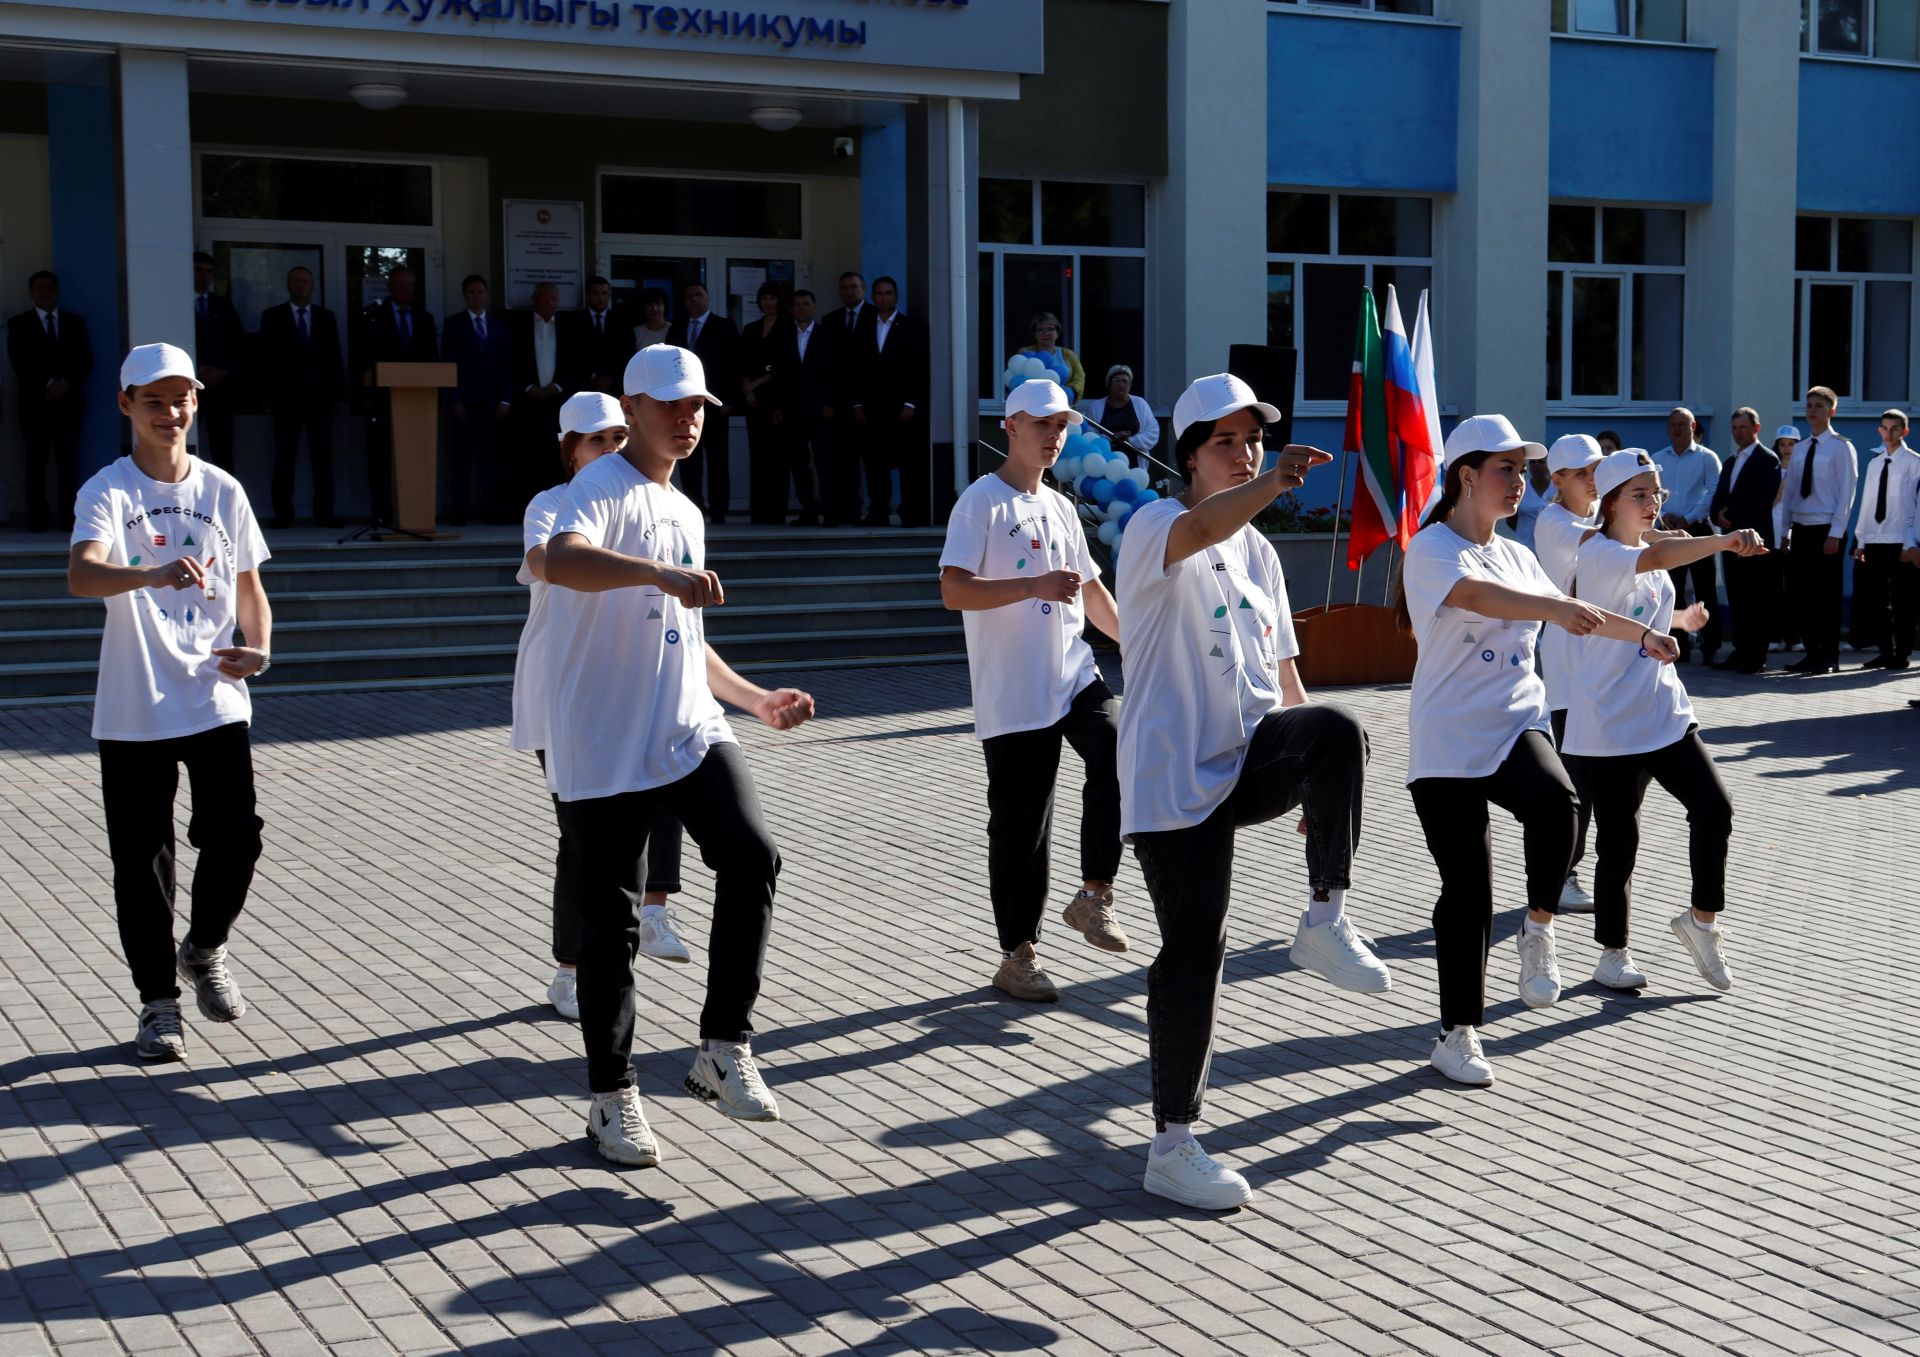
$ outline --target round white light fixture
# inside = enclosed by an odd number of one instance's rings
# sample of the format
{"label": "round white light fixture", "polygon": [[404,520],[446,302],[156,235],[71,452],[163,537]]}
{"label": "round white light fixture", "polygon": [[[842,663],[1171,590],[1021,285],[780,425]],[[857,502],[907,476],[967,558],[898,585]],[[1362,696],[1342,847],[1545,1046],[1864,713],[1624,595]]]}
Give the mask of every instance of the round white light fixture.
{"label": "round white light fixture", "polygon": [[751,121],[761,129],[771,132],[779,132],[791,129],[800,123],[803,115],[799,109],[789,106],[755,106],[750,113]]}
{"label": "round white light fixture", "polygon": [[385,111],[396,107],[407,99],[408,91],[405,86],[389,83],[359,83],[351,86],[348,91],[350,97],[362,107],[372,111]]}

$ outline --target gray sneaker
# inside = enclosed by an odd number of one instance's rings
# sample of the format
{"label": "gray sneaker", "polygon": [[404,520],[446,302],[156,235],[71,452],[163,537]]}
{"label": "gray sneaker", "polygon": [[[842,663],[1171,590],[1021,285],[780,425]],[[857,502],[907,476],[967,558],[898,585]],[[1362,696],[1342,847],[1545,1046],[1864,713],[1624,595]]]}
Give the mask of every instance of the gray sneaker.
{"label": "gray sneaker", "polygon": [[186,1059],[186,1044],[178,1000],[161,1000],[145,1005],[140,1014],[140,1024],[136,1037],[136,1053],[141,1059],[155,1062],[180,1061]]}
{"label": "gray sneaker", "polygon": [[748,1042],[733,1043],[703,1040],[684,1084],[687,1090],[702,1100],[714,1103],[725,1114],[743,1121],[772,1122],[781,1120],[777,1102],[763,1082]]}
{"label": "gray sneaker", "polygon": [[182,942],[177,955],[177,971],[181,980],[193,988],[199,1012],[209,1021],[225,1023],[234,1021],[246,1014],[247,1006],[228,969],[225,945],[205,950],[194,947],[190,942]]}

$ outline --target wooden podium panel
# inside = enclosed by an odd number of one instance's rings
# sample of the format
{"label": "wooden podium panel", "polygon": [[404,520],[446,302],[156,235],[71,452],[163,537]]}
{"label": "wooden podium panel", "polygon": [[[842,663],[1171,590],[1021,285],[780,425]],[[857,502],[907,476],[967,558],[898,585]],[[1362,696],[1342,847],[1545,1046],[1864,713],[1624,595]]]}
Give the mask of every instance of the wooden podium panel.
{"label": "wooden podium panel", "polygon": [[447,362],[383,362],[376,365],[376,384],[390,390],[395,526],[408,533],[437,536],[437,452],[439,389],[457,385],[457,365]]}
{"label": "wooden podium panel", "polygon": [[1301,651],[1296,662],[1304,683],[1311,687],[1338,685],[1411,682],[1417,653],[1414,640],[1397,631],[1392,608],[1372,605],[1340,604],[1307,608],[1294,612],[1294,624]]}

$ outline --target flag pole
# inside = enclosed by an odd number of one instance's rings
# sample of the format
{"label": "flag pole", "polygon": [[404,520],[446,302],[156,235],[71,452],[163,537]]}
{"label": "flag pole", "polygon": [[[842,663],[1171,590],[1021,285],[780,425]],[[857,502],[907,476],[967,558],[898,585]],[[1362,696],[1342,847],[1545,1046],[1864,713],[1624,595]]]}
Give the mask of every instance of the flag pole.
{"label": "flag pole", "polygon": [[1340,521],[1341,501],[1345,488],[1346,474],[1351,461],[1352,451],[1348,450],[1342,453],[1341,478],[1336,490],[1335,503],[1333,507],[1333,523],[1332,544],[1325,602],[1325,606],[1330,609],[1335,573],[1337,569],[1340,534]]}

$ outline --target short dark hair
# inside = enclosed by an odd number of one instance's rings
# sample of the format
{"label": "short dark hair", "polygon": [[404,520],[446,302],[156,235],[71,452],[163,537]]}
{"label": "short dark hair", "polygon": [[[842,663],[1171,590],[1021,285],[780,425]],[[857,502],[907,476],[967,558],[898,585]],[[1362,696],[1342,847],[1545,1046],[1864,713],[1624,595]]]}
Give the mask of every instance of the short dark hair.
{"label": "short dark hair", "polygon": [[467,275],[462,281],[461,286],[463,292],[469,286],[475,283],[480,283],[483,287],[488,285],[487,279],[482,275],[475,273]]}
{"label": "short dark hair", "polygon": [[876,289],[883,284],[893,286],[897,292],[899,289],[898,281],[890,275],[881,275],[873,280],[872,288]]}
{"label": "short dark hair", "polygon": [[197,264],[203,263],[211,267],[215,262],[212,255],[205,251],[197,250],[192,253],[193,262]]}
{"label": "short dark hair", "polygon": [[858,280],[864,285],[866,281],[863,274],[857,271],[851,270],[842,273],[839,277],[839,281],[843,282],[850,278]]}
{"label": "short dark hair", "polygon": [[642,308],[656,301],[664,307],[669,304],[669,298],[666,291],[658,287],[649,287],[642,292],[640,302]]}
{"label": "short dark hair", "polygon": [[602,285],[611,287],[609,280],[605,277],[597,274],[590,277],[587,281],[587,286],[591,286]]}
{"label": "short dark hair", "polygon": [[792,294],[792,298],[797,300],[802,297],[812,300],[817,300],[813,291],[809,289],[796,289]]}
{"label": "short dark hair", "polygon": [[415,271],[408,264],[400,263],[389,270],[385,276],[390,279],[403,273],[413,275]]}
{"label": "short dark hair", "polygon": [[1191,424],[1177,437],[1174,448],[1173,469],[1190,485],[1194,477],[1189,468],[1189,460],[1213,435],[1218,420],[1199,420]]}
{"label": "short dark hair", "polygon": [[26,281],[30,289],[34,284],[43,279],[53,282],[55,286],[59,286],[59,280],[56,274],[50,270],[42,269],[31,273]]}
{"label": "short dark hair", "polygon": [[762,281],[756,292],[756,302],[770,295],[779,300],[783,295],[783,288],[781,284],[772,280]]}
{"label": "short dark hair", "polygon": [[559,291],[558,284],[550,280],[543,280],[535,283],[532,289],[532,295],[537,295],[541,292],[547,290],[555,291],[556,295]]}
{"label": "short dark hair", "polygon": [[289,268],[286,276],[289,281],[295,273],[306,273],[310,278],[313,277],[313,272],[308,266],[301,264],[297,264]]}

